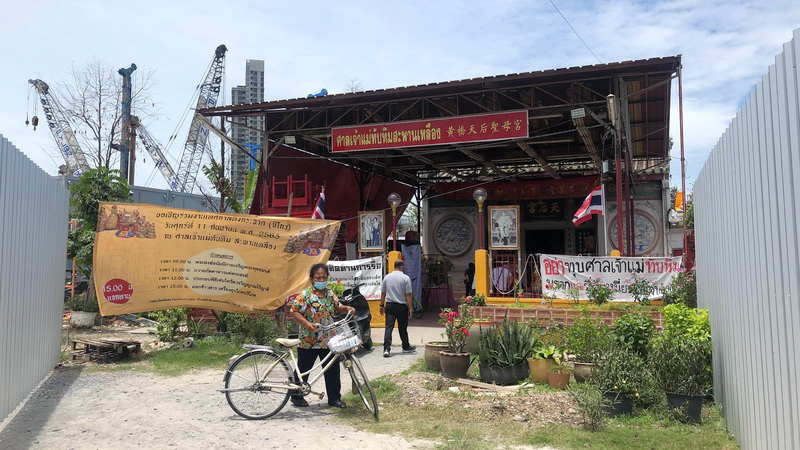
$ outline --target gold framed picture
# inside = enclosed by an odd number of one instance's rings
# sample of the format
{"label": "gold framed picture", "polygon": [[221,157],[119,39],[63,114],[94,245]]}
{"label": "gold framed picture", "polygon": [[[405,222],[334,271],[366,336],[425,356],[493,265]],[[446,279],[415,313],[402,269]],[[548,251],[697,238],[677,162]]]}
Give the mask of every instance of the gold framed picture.
{"label": "gold framed picture", "polygon": [[489,228],[489,249],[494,250],[514,250],[519,249],[519,227],[520,207],[517,205],[513,206],[489,206],[487,209],[489,218],[488,222]]}
{"label": "gold framed picture", "polygon": [[385,249],[385,232],[384,213],[381,211],[360,211],[358,214],[359,222],[358,248],[360,252],[383,252]]}

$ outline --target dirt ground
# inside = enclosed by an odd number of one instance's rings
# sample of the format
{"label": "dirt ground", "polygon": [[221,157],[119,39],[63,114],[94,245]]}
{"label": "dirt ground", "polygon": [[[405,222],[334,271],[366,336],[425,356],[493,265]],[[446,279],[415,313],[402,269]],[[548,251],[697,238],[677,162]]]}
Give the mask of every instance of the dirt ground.
{"label": "dirt ground", "polygon": [[[125,370],[119,371],[95,370],[96,363],[79,363],[67,362],[52,373],[12,418],[0,425],[0,448],[5,449],[110,449],[147,448],[151,449],[238,448],[304,448],[315,447],[387,449],[433,448],[434,442],[363,432],[332,420],[335,413],[325,401],[309,397],[310,408],[295,408],[289,404],[275,417],[262,421],[248,421],[235,414],[217,389],[221,388],[224,372],[220,370],[202,370],[175,377],[160,376],[148,372]],[[358,354],[371,378],[388,375],[405,389],[404,401],[413,404],[429,403],[470,408],[486,416],[507,415],[532,427],[551,422],[578,423],[577,412],[564,393],[530,394],[503,397],[501,401],[491,396],[475,395],[465,402],[447,393],[448,382],[438,374],[414,373],[408,376],[395,375],[409,367],[423,355],[421,349],[416,353],[393,353],[392,358],[383,358],[380,349]],[[163,346],[148,329],[133,327],[119,321],[88,331],[70,330],[70,337],[85,336],[95,338],[131,339],[140,341],[144,352]],[[363,421],[371,421],[373,417],[363,410]]]}

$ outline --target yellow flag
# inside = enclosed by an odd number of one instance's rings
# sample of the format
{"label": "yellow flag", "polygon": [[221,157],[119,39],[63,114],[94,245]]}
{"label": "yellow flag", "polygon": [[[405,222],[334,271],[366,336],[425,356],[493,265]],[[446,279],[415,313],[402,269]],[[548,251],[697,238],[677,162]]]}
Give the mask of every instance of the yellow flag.
{"label": "yellow flag", "polygon": [[184,307],[203,308],[241,313],[255,313],[271,311],[283,305],[287,297],[300,291],[309,284],[309,269],[313,264],[327,262],[340,228],[340,221],[200,212],[142,204],[120,203],[100,203],[93,264],[94,280],[102,316]]}

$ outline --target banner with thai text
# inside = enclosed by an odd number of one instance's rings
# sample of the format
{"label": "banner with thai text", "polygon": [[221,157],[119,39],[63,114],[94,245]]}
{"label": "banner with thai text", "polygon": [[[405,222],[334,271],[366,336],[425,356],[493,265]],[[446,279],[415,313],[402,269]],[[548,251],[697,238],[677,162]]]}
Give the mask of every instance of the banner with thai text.
{"label": "banner with thai text", "polygon": [[100,203],[93,261],[94,282],[102,315],[113,315],[183,307],[202,308],[241,313],[267,312],[283,305],[288,296],[301,291],[309,282],[309,269],[314,263],[326,263],[339,231],[340,221],[201,212],[142,204]]}
{"label": "banner with thai text", "polygon": [[343,127],[332,128],[332,152],[357,151],[474,142],[478,142],[528,137],[528,112],[523,110],[516,111],[411,121],[371,124],[367,126]]}
{"label": "banner with thai text", "polygon": [[564,299],[589,299],[586,289],[586,283],[591,279],[597,280],[614,290],[613,301],[634,301],[633,295],[629,292],[629,288],[634,279],[634,275],[651,283],[653,288],[651,293],[647,297],[651,300],[661,299],[663,290],[682,269],[682,257],[595,257],[540,254],[540,270],[543,296]]}
{"label": "banner with thai text", "polygon": [[329,275],[331,279],[341,281],[347,288],[354,287],[354,276],[357,271],[362,271],[357,281],[360,287],[361,294],[368,300],[380,300],[380,287],[383,276],[383,256],[377,256],[375,257],[362,259],[342,261],[328,261]]}

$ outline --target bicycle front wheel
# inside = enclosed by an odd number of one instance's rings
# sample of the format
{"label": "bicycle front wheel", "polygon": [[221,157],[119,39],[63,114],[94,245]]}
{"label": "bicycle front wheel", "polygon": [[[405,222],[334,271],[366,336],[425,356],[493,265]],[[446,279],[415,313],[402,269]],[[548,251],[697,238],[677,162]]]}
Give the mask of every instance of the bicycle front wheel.
{"label": "bicycle front wheel", "polygon": [[352,388],[353,394],[358,394],[367,410],[374,415],[376,422],[379,418],[378,403],[374,392],[371,387],[369,380],[358,357],[354,353],[347,356],[347,363],[345,364],[350,374],[352,381]]}
{"label": "bicycle front wheel", "polygon": [[[287,402],[290,396],[288,384],[293,381],[293,374],[285,360],[271,353],[263,352],[251,352],[234,361],[224,378],[226,399],[233,410],[242,417],[253,420],[264,419],[272,416],[281,410]],[[275,385],[287,385],[287,388],[276,388]]]}

